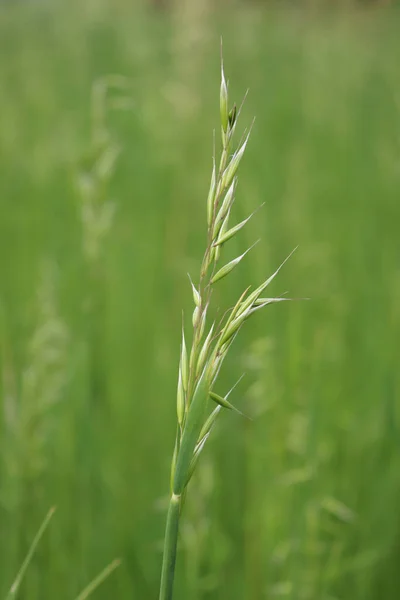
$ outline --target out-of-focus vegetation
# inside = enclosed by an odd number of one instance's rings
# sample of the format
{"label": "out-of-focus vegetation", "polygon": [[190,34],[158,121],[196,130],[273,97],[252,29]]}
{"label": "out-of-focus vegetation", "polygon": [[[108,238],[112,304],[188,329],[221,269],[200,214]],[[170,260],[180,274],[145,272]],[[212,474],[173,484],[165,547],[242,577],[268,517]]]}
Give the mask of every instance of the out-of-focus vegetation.
{"label": "out-of-focus vegetation", "polygon": [[223,35],[226,71],[233,83],[229,93],[239,101],[250,86],[242,122],[257,117],[242,171],[236,211],[238,221],[264,201],[265,206],[233,243],[232,255],[257,238],[262,239],[235,278],[219,287],[225,304],[273,270],[297,243],[300,247],[275,284],[273,292],[310,297],[310,301],[277,306],[255,319],[234,351],[222,377],[231,382],[229,370],[246,372],[233,401],[254,419],[250,421],[224,414],[192,483],[185,512],[178,565],[176,598],[192,600],[282,598],[312,600],[397,599],[400,586],[400,455],[399,407],[400,261],[399,233],[400,199],[400,17],[394,9],[352,11],[335,15],[296,8],[268,10],[262,3],[224,4],[216,12],[211,2],[176,3],[167,10],[112,0],[105,2],[4,3],[0,8],[0,346],[1,357],[0,594],[4,597],[43,518],[52,504],[58,509],[25,576],[20,596],[26,600],[71,599],[108,563],[118,556],[123,563],[96,593],[98,598],[157,598],[171,455],[173,447],[181,310],[192,306],[186,272],[197,273],[205,236],[205,205],[212,154],[212,129],[218,124],[219,40]]}

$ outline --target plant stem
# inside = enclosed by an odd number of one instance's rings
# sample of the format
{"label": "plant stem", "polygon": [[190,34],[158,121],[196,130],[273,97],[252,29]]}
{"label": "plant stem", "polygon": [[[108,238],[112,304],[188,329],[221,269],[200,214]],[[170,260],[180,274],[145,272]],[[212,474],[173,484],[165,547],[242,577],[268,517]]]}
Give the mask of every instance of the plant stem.
{"label": "plant stem", "polygon": [[167,518],[165,537],[160,591],[159,600],[172,600],[175,569],[178,535],[181,501],[181,496],[173,493],[170,500]]}
{"label": "plant stem", "polygon": [[6,595],[6,600],[11,600],[16,596],[20,586],[21,582],[26,571],[32,559],[38,544],[50,521],[55,511],[55,507],[52,507],[47,514],[38,531],[30,547],[26,557],[17,575],[15,580],[10,589],[7,596]]}

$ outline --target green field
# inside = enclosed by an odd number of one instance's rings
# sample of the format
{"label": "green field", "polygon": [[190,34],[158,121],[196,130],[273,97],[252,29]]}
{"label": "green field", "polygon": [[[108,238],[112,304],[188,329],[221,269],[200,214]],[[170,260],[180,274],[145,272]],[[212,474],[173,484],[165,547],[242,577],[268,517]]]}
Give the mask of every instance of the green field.
{"label": "green field", "polygon": [[[231,399],[253,420],[223,414],[190,486],[181,532],[175,600],[396,600],[400,592],[400,94],[400,15],[393,9],[327,15],[293,8],[277,12],[255,3],[215,13],[210,2],[188,2],[164,12],[112,0],[108,2],[5,2],[0,5],[0,368],[0,598],[4,598],[49,507],[58,507],[24,578],[19,597],[24,600],[73,600],[91,579],[116,557],[123,561],[92,598],[157,599],[176,416],[175,403],[182,308],[189,328],[192,300],[187,271],[196,279],[205,243],[205,204],[211,170],[213,130],[219,123],[219,38],[223,36],[226,73],[231,82],[230,93],[238,102],[250,87],[241,124],[256,120],[241,171],[234,218],[241,220],[265,201],[265,206],[232,243],[229,259],[261,239],[230,280],[221,283],[215,303],[227,306],[248,286],[270,275],[295,246],[300,246],[270,289],[275,294],[309,297],[311,301],[277,304],[254,318],[236,344],[221,376],[221,389],[247,372]],[[109,91],[105,122],[91,100],[109,74],[121,76],[124,88]],[[120,153],[110,171],[97,160],[106,147],[109,156],[118,145]]]}

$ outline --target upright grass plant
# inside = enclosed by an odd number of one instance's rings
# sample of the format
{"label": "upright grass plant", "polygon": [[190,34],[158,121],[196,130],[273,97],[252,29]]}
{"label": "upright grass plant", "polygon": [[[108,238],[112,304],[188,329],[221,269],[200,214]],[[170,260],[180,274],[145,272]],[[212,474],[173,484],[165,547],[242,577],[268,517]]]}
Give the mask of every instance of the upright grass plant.
{"label": "upright grass plant", "polygon": [[228,398],[235,386],[226,394],[221,395],[215,391],[219,373],[231,347],[244,324],[255,312],[273,303],[279,302],[288,298],[263,297],[263,293],[276,276],[284,263],[251,293],[250,286],[242,293],[234,306],[226,311],[220,321],[207,325],[207,317],[215,285],[235,270],[253,246],[249,247],[239,256],[220,266],[224,246],[237,235],[253,215],[234,225],[231,224],[231,215],[236,193],[238,178],[238,170],[248,143],[250,131],[245,131],[238,146],[232,151],[233,139],[241,109],[234,104],[230,109],[228,88],[221,56],[220,115],[222,149],[218,162],[214,145],[213,167],[207,202],[207,243],[196,285],[189,276],[195,306],[192,317],[193,330],[190,350],[187,349],[185,332],[182,324],[182,337],[178,378],[177,401],[177,430],[171,469],[171,494],[167,517],[159,600],[172,600],[180,518],[184,504],[188,484],[196,468],[200,456],[222,409],[240,411],[232,405]]}

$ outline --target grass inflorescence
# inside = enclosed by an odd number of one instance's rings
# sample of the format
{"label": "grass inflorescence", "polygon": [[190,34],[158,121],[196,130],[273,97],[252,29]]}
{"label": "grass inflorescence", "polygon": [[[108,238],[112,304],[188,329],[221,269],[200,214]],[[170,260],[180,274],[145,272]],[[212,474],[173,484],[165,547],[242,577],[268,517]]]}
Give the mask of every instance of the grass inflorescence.
{"label": "grass inflorescence", "polygon": [[183,507],[187,486],[196,468],[200,456],[218,416],[222,409],[234,410],[240,413],[228,399],[232,389],[224,395],[217,393],[215,389],[219,373],[233,343],[245,323],[254,313],[272,303],[279,302],[284,298],[265,298],[261,295],[275,277],[284,263],[270,276],[253,291],[248,288],[242,293],[233,308],[225,312],[225,317],[217,325],[214,321],[209,327],[207,320],[213,289],[218,282],[232,273],[254,246],[249,247],[240,255],[224,264],[222,257],[224,246],[240,232],[252,215],[237,224],[231,224],[232,212],[238,181],[238,171],[250,137],[250,131],[245,132],[239,145],[232,151],[233,139],[240,113],[235,104],[229,109],[228,83],[225,78],[223,63],[221,58],[220,113],[222,148],[218,162],[214,146],[212,175],[207,201],[207,244],[201,265],[197,287],[189,276],[194,301],[192,341],[188,352],[183,325],[177,391],[177,430],[171,470],[171,496],[167,519],[160,593],[160,600],[172,599],[180,514]]}

